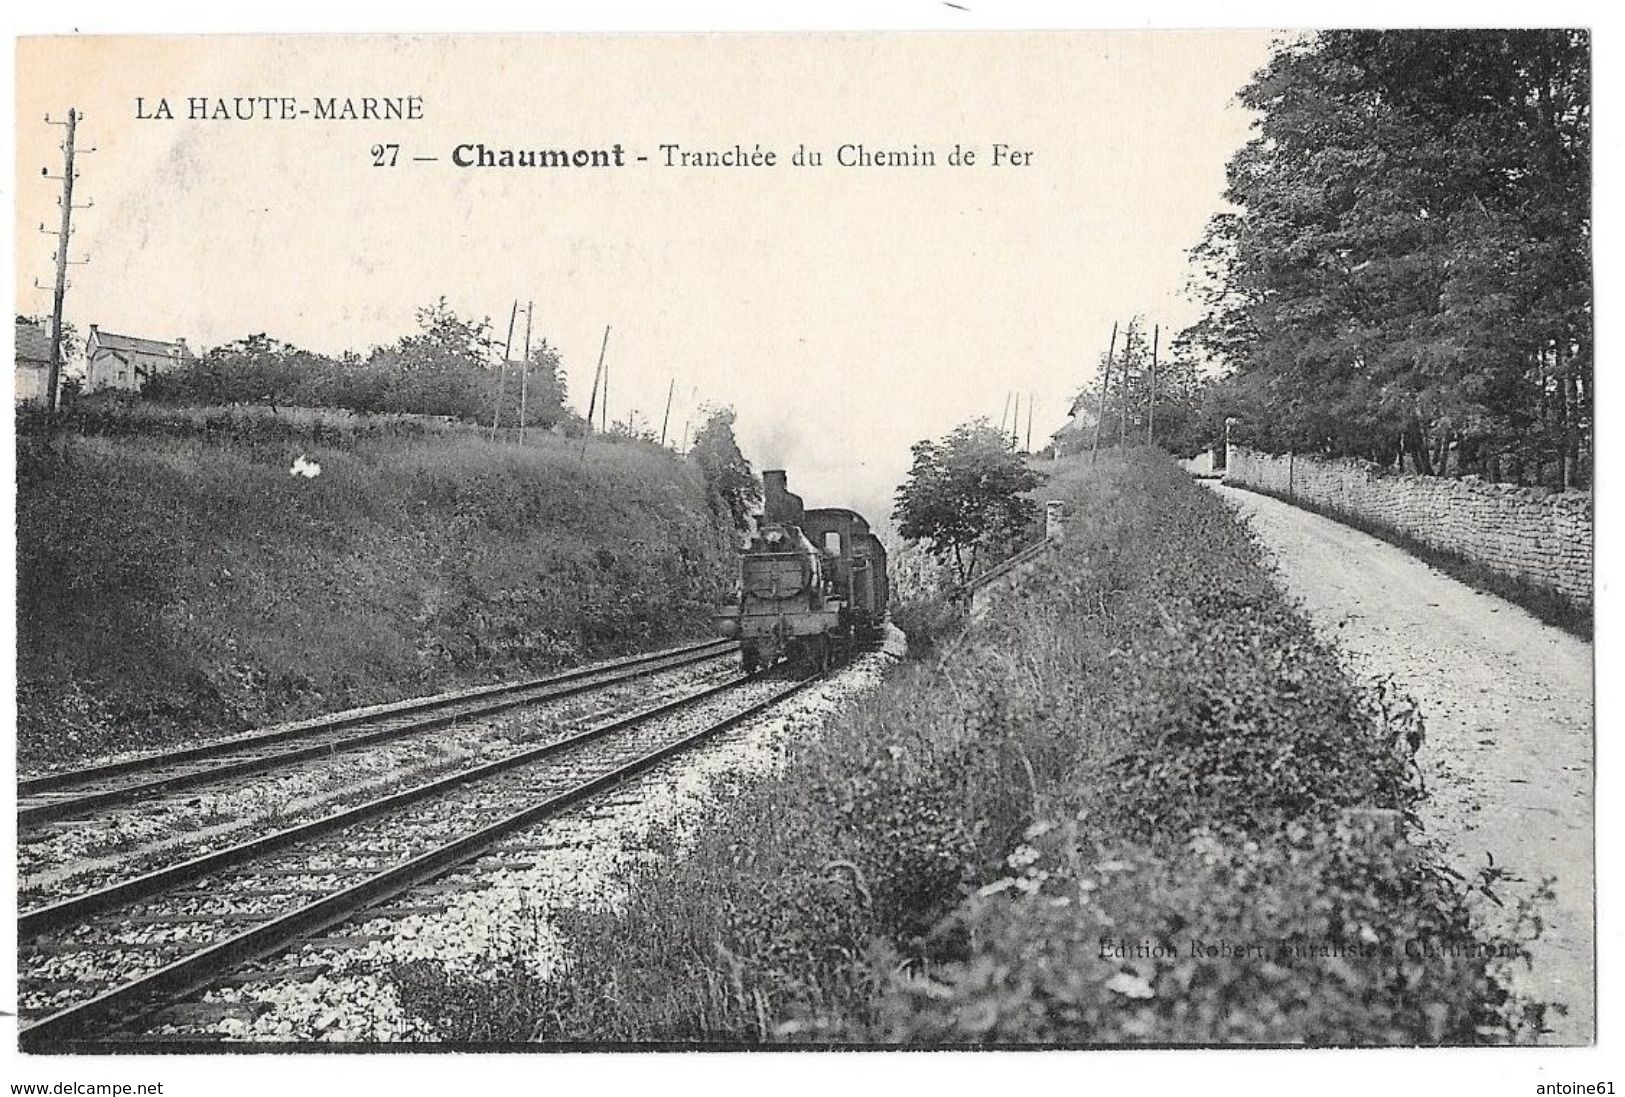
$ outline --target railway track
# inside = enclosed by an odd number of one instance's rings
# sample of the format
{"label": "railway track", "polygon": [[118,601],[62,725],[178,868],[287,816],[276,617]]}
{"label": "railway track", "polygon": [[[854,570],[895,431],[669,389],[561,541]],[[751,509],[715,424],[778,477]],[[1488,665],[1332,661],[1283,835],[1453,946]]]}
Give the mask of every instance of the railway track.
{"label": "railway track", "polygon": [[18,923],[20,1040],[28,1050],[45,1051],[113,1040],[165,1002],[208,986],[238,965],[264,958],[481,857],[517,831],[589,798],[777,704],[818,678],[793,681],[752,676],[715,684],[551,743],[127,881],[20,914]]}
{"label": "railway track", "polygon": [[17,820],[20,831],[37,830],[46,823],[82,817],[104,807],[225,780],[267,772],[305,760],[383,742],[438,727],[486,717],[514,708],[557,700],[717,658],[738,649],[732,641],[709,641],[580,668],[558,674],[366,708],[284,725],[248,735],[114,762],[19,779]]}

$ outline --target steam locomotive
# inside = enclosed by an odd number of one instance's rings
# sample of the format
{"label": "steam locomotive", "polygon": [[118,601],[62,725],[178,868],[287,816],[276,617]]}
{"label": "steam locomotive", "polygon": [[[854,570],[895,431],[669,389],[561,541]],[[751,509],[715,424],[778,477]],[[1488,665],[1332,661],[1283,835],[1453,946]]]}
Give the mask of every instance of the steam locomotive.
{"label": "steam locomotive", "polygon": [[789,657],[827,668],[835,658],[881,635],[889,600],[889,582],[885,549],[862,516],[844,508],[805,509],[802,498],[788,491],[785,470],[764,471],[764,511],[740,560],[740,577],[734,600],[718,612],[721,635],[740,640],[745,670],[754,671]]}

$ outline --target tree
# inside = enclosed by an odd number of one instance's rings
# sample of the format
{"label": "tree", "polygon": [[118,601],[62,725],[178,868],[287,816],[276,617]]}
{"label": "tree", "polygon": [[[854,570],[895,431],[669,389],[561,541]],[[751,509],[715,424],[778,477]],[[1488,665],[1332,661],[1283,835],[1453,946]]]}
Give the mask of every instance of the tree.
{"label": "tree", "polygon": [[500,343],[492,335],[490,318],[476,320],[460,318],[443,296],[434,303],[416,311],[420,332],[402,338],[394,349],[407,370],[454,370],[469,366],[484,368],[499,356]]}
{"label": "tree", "polygon": [[657,445],[657,438],[651,426],[636,409],[631,409],[625,418],[612,421],[604,437],[614,440],[644,442]]}
{"label": "tree", "polygon": [[957,427],[940,441],[921,440],[912,447],[913,461],[908,480],[898,488],[893,516],[901,536],[911,543],[927,542],[929,553],[941,563],[951,565],[959,583],[973,578],[980,557],[988,550],[997,551],[1022,535],[1037,517],[1037,505],[1021,493],[1036,489],[1040,480],[1015,451],[1011,438],[984,418]]}
{"label": "tree", "polygon": [[310,366],[303,352],[260,332],[214,347],[201,357],[188,359],[175,368],[163,370],[147,379],[141,390],[143,397],[164,402],[197,402],[209,404],[262,403],[273,405],[302,403],[297,392],[301,368]]}
{"label": "tree", "polygon": [[495,367],[500,358],[501,346],[492,336],[490,319],[471,320],[459,317],[443,298],[416,313],[420,330],[399,340],[394,346],[375,349],[368,364],[391,375],[392,383],[384,390],[382,406],[372,410],[451,416],[474,422],[489,422],[500,378]]}
{"label": "tree", "polygon": [[[525,410],[527,424],[551,429],[564,418],[567,394],[566,381],[562,367],[562,357],[558,349],[544,339],[533,348],[525,367],[528,372],[525,391]],[[517,411],[510,415],[508,409],[504,409],[503,419],[516,422]],[[520,399],[516,391],[512,398]]]}
{"label": "tree", "polygon": [[1522,477],[1581,478],[1590,447],[1591,342],[1589,41],[1582,31],[1342,31],[1321,33],[1282,45],[1239,97],[1259,114],[1256,136],[1231,160],[1226,197],[1236,209],[1215,217],[1193,255],[1206,272],[1204,318],[1189,334],[1211,359],[1263,383],[1246,387],[1263,414],[1246,425],[1258,445],[1408,463],[1418,473],[1498,471],[1503,460]]}
{"label": "tree", "polygon": [[[1111,368],[1107,369],[1107,351],[1100,353],[1093,380],[1076,394],[1072,407],[1076,427],[1063,448],[1072,452],[1092,442],[1094,422],[1101,415],[1101,444],[1116,445],[1121,439],[1135,445],[1146,441],[1148,422],[1154,430],[1154,442],[1177,452],[1206,448],[1190,436],[1200,393],[1205,384],[1188,342],[1169,347],[1166,332],[1154,332],[1143,315],[1135,315],[1120,329],[1115,347],[1110,348]],[[1154,338],[1158,340],[1155,373],[1152,369]],[[1110,388],[1102,401],[1101,386],[1107,382],[1109,372]],[[1155,418],[1151,420],[1153,395],[1155,399]]]}
{"label": "tree", "polygon": [[706,419],[694,437],[689,455],[700,467],[714,497],[722,503],[735,529],[744,530],[750,527],[750,514],[761,504],[763,497],[761,483],[739,447],[734,432],[736,413],[731,407],[705,405],[701,410]]}
{"label": "tree", "polygon": [[[517,427],[522,389],[517,378],[521,363],[513,363],[506,385],[498,367],[502,347],[491,336],[490,319],[472,320],[458,316],[443,299],[417,311],[418,330],[387,346],[375,347],[366,358],[351,350],[334,357],[300,349],[259,332],[217,347],[182,366],[160,372],[143,390],[143,396],[166,402],[216,404],[253,402],[275,406],[338,407],[361,413],[398,413],[455,417],[468,422],[491,423],[501,400],[501,424]],[[530,350],[528,385],[524,392],[527,425],[549,430],[567,418],[561,353],[544,338]]]}

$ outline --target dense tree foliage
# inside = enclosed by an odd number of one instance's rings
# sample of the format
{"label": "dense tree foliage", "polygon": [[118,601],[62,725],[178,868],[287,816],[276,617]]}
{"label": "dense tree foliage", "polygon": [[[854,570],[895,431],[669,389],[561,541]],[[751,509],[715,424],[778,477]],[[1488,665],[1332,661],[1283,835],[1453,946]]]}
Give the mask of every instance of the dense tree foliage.
{"label": "dense tree foliage", "polygon": [[912,447],[913,461],[909,478],[897,489],[894,516],[901,536],[911,542],[928,542],[929,551],[939,562],[951,565],[960,583],[974,576],[979,559],[1006,546],[1025,532],[1036,517],[1036,504],[1022,494],[1038,486],[1039,478],[1015,451],[1013,439],[983,418],[956,428],[940,441],[921,440]]}
{"label": "dense tree foliage", "polygon": [[[694,436],[689,455],[700,467],[715,497],[727,510],[735,529],[749,529],[751,514],[763,501],[761,482],[740,449],[733,430],[737,413],[730,407],[708,407],[701,409],[707,418]],[[628,436],[636,436],[636,423],[615,424]]]}
{"label": "dense tree foliage", "polygon": [[1259,116],[1256,135],[1231,161],[1226,196],[1236,209],[1215,217],[1194,256],[1205,266],[1206,318],[1189,333],[1196,346],[1231,372],[1218,396],[1253,442],[1272,448],[1361,456],[1427,473],[1482,473],[1500,478],[1564,484],[1586,481],[1591,449],[1592,313],[1590,254],[1590,68],[1588,35],[1575,31],[1339,31],[1283,43],[1240,96]]}
{"label": "dense tree foliage", "polygon": [[[162,373],[143,390],[143,395],[168,402],[212,404],[253,403],[288,406],[344,408],[361,413],[407,413],[446,416],[473,422],[491,423],[500,400],[502,424],[517,425],[523,395],[527,423],[549,428],[564,417],[565,384],[560,353],[544,339],[532,348],[528,363],[501,363],[502,344],[491,336],[489,321],[460,318],[443,300],[417,311],[419,330],[387,346],[374,348],[366,358],[350,351],[336,358],[302,349],[258,333],[214,348],[182,368]],[[521,365],[528,367],[528,381],[521,387]]]}

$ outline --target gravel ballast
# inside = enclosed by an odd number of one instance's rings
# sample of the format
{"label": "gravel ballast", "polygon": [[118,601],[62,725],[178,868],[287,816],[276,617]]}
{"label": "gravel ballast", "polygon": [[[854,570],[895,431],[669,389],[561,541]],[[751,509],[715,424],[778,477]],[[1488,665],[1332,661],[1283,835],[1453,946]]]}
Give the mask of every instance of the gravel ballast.
{"label": "gravel ballast", "polygon": [[485,974],[518,955],[538,978],[555,971],[569,947],[553,927],[564,910],[614,910],[623,899],[626,876],[647,854],[648,837],[655,828],[677,835],[680,847],[706,814],[718,787],[776,771],[794,737],[816,734],[832,714],[875,686],[894,655],[867,654],[769,711],[661,765],[611,793],[509,837],[490,856],[394,900],[378,911],[259,965],[262,970],[294,973],[288,978],[218,986],[186,1006],[182,1024],[160,1014],[149,1035],[177,1039],[370,1042],[434,1040],[435,1034],[403,1011],[387,973],[397,964],[426,959],[442,964],[449,973]]}

